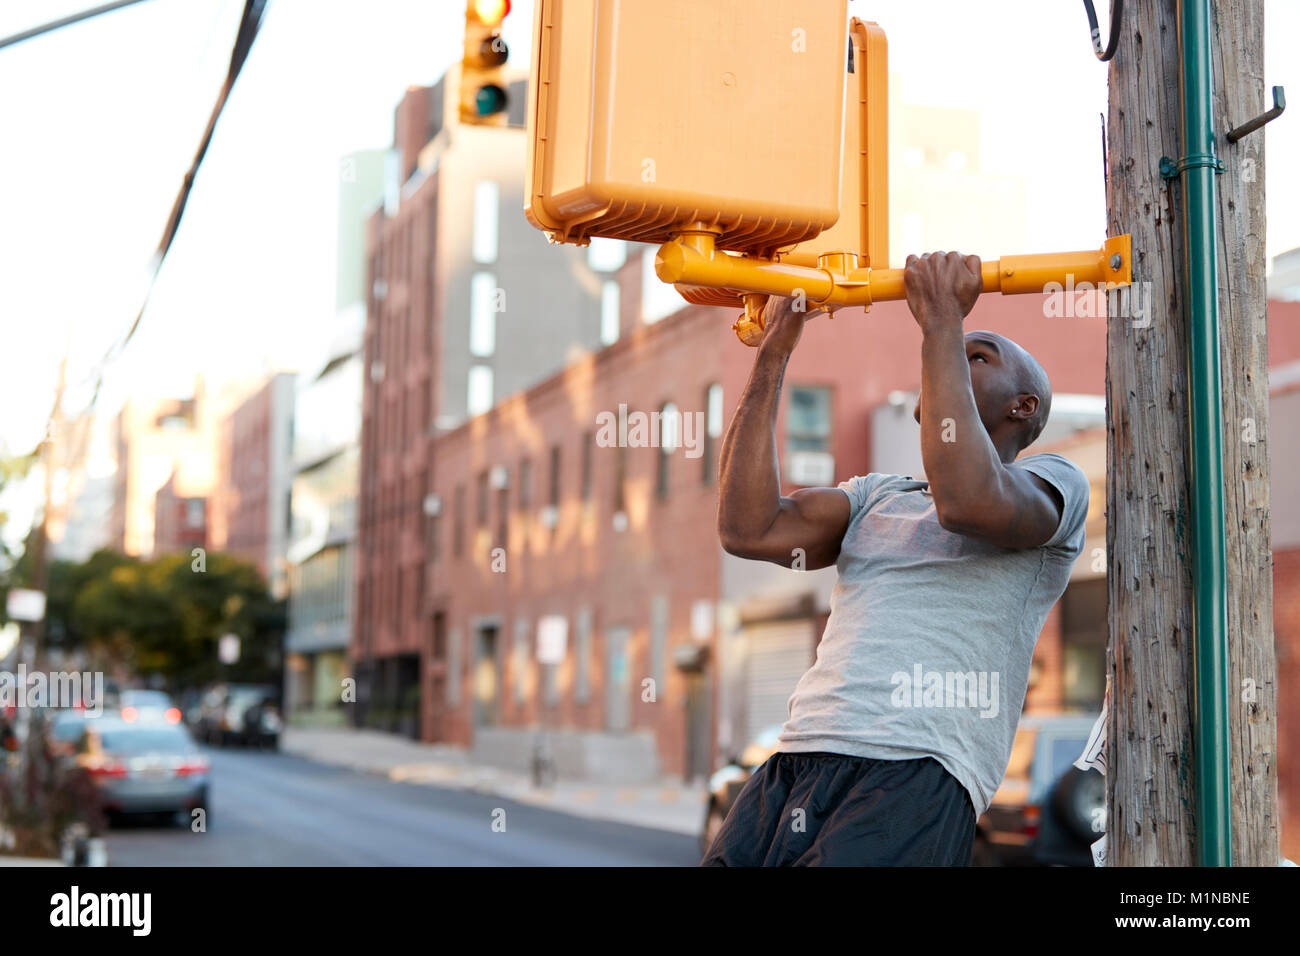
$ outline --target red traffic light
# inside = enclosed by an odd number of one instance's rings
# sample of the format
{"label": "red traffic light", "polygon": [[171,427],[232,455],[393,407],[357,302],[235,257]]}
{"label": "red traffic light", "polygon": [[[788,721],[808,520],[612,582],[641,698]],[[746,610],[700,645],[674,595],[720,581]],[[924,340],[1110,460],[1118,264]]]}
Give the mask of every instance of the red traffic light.
{"label": "red traffic light", "polygon": [[471,0],[469,8],[473,16],[481,23],[488,26],[497,26],[509,14],[511,7],[511,0]]}

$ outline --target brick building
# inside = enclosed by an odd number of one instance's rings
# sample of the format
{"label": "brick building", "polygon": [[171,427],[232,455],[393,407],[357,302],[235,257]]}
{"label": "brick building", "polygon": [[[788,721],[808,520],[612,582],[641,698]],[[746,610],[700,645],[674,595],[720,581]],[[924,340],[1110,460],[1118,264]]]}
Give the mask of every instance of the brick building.
{"label": "brick building", "polygon": [[115,418],[113,439],[116,465],[109,516],[109,546],[126,554],[147,557],[169,549],[174,542],[166,527],[162,542],[156,542],[156,509],[159,492],[178,472],[184,489],[181,497],[202,497],[209,493],[214,477],[215,405],[201,377],[196,379],[194,395],[184,399],[131,397]]}
{"label": "brick building", "polygon": [[512,79],[509,125],[499,128],[459,124],[455,68],[432,87],[409,88],[396,110],[389,185],[385,207],[370,218],[366,234],[367,280],[359,505],[356,544],[356,608],[350,653],[358,683],[358,721],[414,735],[418,733],[422,691],[421,664],[430,641],[426,563],[432,439],[491,407],[499,399],[556,372],[575,354],[600,346],[608,312],[606,269],[583,249],[550,246],[523,218],[525,73]]}
{"label": "brick building", "polygon": [[257,566],[274,597],[284,597],[286,576],[285,555],[290,514],[289,508],[294,374],[282,372],[268,377],[222,420],[217,439],[217,484],[210,510],[221,517],[210,522],[209,545],[215,550],[227,552]]}
{"label": "brick building", "polygon": [[191,551],[196,548],[207,548],[207,504],[206,489],[188,491],[177,471],[173,471],[167,481],[158,491],[155,497],[155,509],[154,551],[157,555]]}
{"label": "brick building", "polygon": [[[658,769],[675,774],[706,774],[720,756],[781,716],[794,682],[811,661],[827,615],[834,570],[800,573],[723,554],[716,539],[716,460],[723,424],[733,414],[755,354],[735,341],[729,311],[691,306],[648,325],[634,306],[627,306],[620,341],[437,440],[433,471],[438,513],[431,532],[431,638],[424,667],[429,689],[423,736],[474,746],[482,759],[510,763],[525,759],[533,728],[544,721],[558,729],[570,771],[600,775],[602,759],[623,774],[652,743]],[[788,369],[778,430],[786,486],[831,483],[868,470],[892,453],[890,425],[878,415],[897,417],[890,399],[919,381],[919,331],[902,303],[881,303],[866,317],[819,318],[809,325]],[[1041,357],[1060,394],[1097,392],[1104,378],[1104,319],[1077,319],[1064,328],[1044,322],[1040,299],[1019,297],[983,301],[971,320],[1009,335]],[[679,447],[605,447],[597,439],[600,413],[617,415],[680,412]],[[553,670],[535,660],[539,619],[555,615],[567,620],[567,657]],[[645,270],[634,260],[620,272],[624,303],[638,302]],[[885,433],[885,449],[873,456],[873,430]],[[1067,440],[1078,427],[1057,428],[1048,439]],[[654,680],[654,701],[643,693],[646,678]]]}
{"label": "brick building", "polygon": [[[716,458],[722,422],[730,421],[755,353],[734,342],[729,312],[689,306],[655,324],[641,324],[634,308],[623,309],[623,339],[437,440],[433,480],[437,514],[430,531],[429,636],[421,666],[427,689],[422,736],[472,746],[480,759],[517,766],[525,762],[538,727],[550,727],[562,772],[620,779],[651,772],[697,775],[780,718],[794,683],[811,661],[827,615],[835,571],[797,572],[725,555],[716,540]],[[1105,546],[1104,318],[1046,319],[1040,298],[984,297],[966,327],[993,329],[1019,342],[1043,362],[1054,385],[1053,421],[1029,453],[1054,450],[1077,462],[1093,484],[1086,543],[1065,595],[1049,617],[1037,647],[1026,711],[1095,710],[1103,694],[1106,638]],[[880,303],[868,314],[811,322],[787,372],[778,432],[785,486],[833,482],[867,471],[919,472],[919,449],[910,409],[919,378],[920,333],[903,303]],[[697,443],[699,457],[652,447],[605,447],[598,441],[599,415],[620,409],[650,413],[672,407],[704,424],[680,429],[681,439]],[[1283,674],[1300,641],[1285,624],[1300,583],[1300,561],[1278,550],[1278,642]],[[1300,356],[1300,308],[1272,302],[1274,359]],[[565,655],[555,667],[537,660],[543,618],[565,620]],[[620,272],[625,302],[637,301],[642,272],[632,262]]]}

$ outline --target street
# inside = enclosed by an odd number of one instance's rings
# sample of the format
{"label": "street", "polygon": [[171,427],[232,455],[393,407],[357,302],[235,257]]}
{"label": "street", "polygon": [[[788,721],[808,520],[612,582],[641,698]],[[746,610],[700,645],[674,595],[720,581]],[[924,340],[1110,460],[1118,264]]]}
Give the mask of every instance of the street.
{"label": "street", "polygon": [[[699,861],[696,841],[684,835],[556,813],[483,794],[389,781],[381,777],[323,766],[295,757],[269,753],[207,750],[213,766],[212,810],[207,833],[194,833],[179,824],[155,817],[113,824],[107,835],[109,866],[161,865],[166,866],[260,865],[269,866],[440,866],[692,866]],[[504,831],[492,825],[496,808],[504,810]]]}

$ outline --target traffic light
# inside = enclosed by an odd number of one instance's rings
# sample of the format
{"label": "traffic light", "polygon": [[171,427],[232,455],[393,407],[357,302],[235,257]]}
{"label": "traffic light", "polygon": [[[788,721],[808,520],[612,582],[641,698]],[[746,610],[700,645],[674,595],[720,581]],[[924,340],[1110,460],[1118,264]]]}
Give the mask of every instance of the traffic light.
{"label": "traffic light", "polygon": [[501,26],[511,7],[510,0],[467,0],[464,52],[460,80],[460,119],[467,124],[505,126],[507,121],[508,97],[504,70],[509,50],[501,34]]}

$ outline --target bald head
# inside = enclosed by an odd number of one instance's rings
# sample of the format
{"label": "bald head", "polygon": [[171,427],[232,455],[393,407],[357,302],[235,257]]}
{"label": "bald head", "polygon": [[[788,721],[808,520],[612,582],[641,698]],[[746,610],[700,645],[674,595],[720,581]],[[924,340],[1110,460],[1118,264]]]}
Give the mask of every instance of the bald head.
{"label": "bald head", "polygon": [[[980,330],[967,332],[964,337],[970,372],[971,385],[981,421],[995,444],[1002,459],[1009,462],[1041,435],[1050,413],[1052,393],[1049,379],[1041,364],[1017,343],[997,333]],[[921,409],[923,396],[919,394],[913,416],[918,423],[922,422]]]}
{"label": "bald head", "polygon": [[1020,446],[1021,450],[1033,443],[1041,434],[1049,417],[1052,395],[1051,386],[1047,374],[1039,362],[1018,343],[992,332],[980,331],[977,335],[995,340],[998,344],[1010,377],[1011,386],[1017,394],[1036,396],[1038,403],[1034,413],[1025,419]]}

